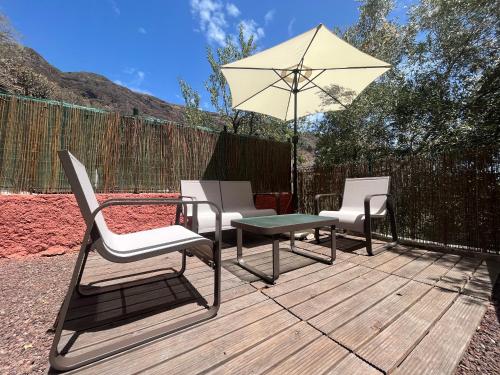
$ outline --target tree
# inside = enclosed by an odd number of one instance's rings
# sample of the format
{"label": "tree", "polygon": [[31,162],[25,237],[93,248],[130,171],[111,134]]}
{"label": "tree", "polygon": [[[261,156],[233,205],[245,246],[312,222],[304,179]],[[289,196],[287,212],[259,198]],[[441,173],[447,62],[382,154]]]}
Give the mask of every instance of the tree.
{"label": "tree", "polygon": [[[210,95],[212,105],[220,115],[227,119],[230,125],[231,130],[236,134],[256,135],[278,139],[286,139],[290,134],[287,124],[282,121],[261,114],[234,109],[232,107],[231,95],[229,86],[221,70],[221,66],[229,63],[249,56],[255,52],[256,46],[252,34],[247,39],[243,24],[240,25],[238,37],[227,36],[225,46],[217,48],[215,51],[209,46],[207,48],[207,59],[211,69],[211,73],[208,79],[205,83],[205,86]],[[223,130],[228,131],[227,126]]]}
{"label": "tree", "polygon": [[52,98],[57,91],[57,86],[51,82],[44,76],[36,72],[25,63],[25,48],[17,42],[15,32],[6,16],[0,13],[0,90],[18,94],[43,98]]}
{"label": "tree", "polygon": [[212,128],[211,124],[210,117],[206,112],[200,109],[200,97],[199,93],[190,86],[187,82],[180,78],[178,78],[179,85],[181,92],[183,98],[185,103],[185,114],[186,120],[190,126],[195,127],[205,127]]}
{"label": "tree", "polygon": [[397,23],[391,15],[395,4],[389,0],[366,0],[361,3],[359,21],[344,32],[343,37],[350,43],[364,51],[392,64],[393,68],[365,90],[346,111],[327,114],[318,128],[322,135],[318,143],[318,161],[324,164],[378,157],[389,154],[400,155],[432,152],[460,147],[472,147],[489,144],[499,144],[499,66],[498,31],[500,27],[496,0],[421,0],[407,12],[407,24]]}

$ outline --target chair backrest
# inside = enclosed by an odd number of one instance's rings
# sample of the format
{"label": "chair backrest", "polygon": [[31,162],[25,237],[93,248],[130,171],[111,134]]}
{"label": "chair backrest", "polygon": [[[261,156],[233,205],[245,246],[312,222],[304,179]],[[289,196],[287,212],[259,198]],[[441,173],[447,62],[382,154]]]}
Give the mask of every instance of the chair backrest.
{"label": "chair backrest", "polygon": [[255,209],[255,205],[254,205],[252,189],[250,181],[220,181],[220,185],[222,202],[223,211],[230,212],[234,210],[243,209]]}
{"label": "chair backrest", "polygon": [[[364,212],[364,202],[365,196],[375,194],[385,194],[389,193],[390,180],[390,176],[385,176],[381,177],[353,178],[346,178],[342,203],[342,209],[352,210]],[[370,210],[372,214],[385,214],[386,206],[386,197],[373,197],[370,202]]]}
{"label": "chair backrest", "polygon": [[[222,209],[222,205],[220,187],[219,181],[215,180],[181,180],[181,194],[184,196],[190,196],[199,201],[210,201],[216,204]],[[210,205],[198,205],[198,213],[216,212]],[[192,217],[192,205],[187,205],[187,215]]]}
{"label": "chair backrest", "polygon": [[[59,157],[66,175],[69,181],[82,215],[87,226],[91,220],[91,214],[99,205],[86,170],[83,164],[67,150],[62,150],[58,152]],[[101,212],[96,215],[95,221],[98,231],[105,242],[110,233],[103,216]]]}

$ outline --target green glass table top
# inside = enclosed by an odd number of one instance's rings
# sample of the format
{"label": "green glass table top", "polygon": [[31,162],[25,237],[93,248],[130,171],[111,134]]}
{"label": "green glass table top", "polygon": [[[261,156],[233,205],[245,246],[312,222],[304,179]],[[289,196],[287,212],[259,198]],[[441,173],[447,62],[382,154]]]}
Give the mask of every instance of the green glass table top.
{"label": "green glass table top", "polygon": [[319,223],[323,223],[326,221],[336,220],[330,217],[323,217],[314,215],[300,214],[288,214],[284,215],[280,215],[266,216],[245,218],[232,220],[231,223],[237,224],[250,225],[255,227],[266,228],[272,228],[285,226],[302,225]]}

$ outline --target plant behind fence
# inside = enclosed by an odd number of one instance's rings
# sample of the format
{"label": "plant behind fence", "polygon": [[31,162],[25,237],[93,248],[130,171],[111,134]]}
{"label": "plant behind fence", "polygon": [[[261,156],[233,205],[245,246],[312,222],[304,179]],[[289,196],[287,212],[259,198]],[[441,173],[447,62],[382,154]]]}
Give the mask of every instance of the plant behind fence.
{"label": "plant behind fence", "polygon": [[[391,191],[395,198],[399,236],[426,244],[436,244],[470,251],[500,253],[500,154],[498,149],[484,149],[446,153],[428,157],[422,156],[403,159],[388,158],[372,162],[344,164],[331,167],[302,170],[299,174],[300,204],[301,211],[312,213],[314,209],[314,195],[320,193],[336,193],[341,196],[346,177],[357,177],[391,175]],[[325,208],[340,209],[340,199],[332,199],[324,204]],[[389,226],[381,225],[377,229],[380,233],[387,234]]]}
{"label": "plant behind fence", "polygon": [[290,184],[290,144],[250,137],[243,137],[225,133],[213,133],[177,125],[156,119],[122,116],[118,114],[56,102],[0,94],[0,190],[12,192],[66,192],[70,190],[57,156],[58,149],[68,149],[85,164],[97,191],[102,192],[128,191],[135,192],[179,191],[181,179],[251,180],[255,191],[288,191]]}

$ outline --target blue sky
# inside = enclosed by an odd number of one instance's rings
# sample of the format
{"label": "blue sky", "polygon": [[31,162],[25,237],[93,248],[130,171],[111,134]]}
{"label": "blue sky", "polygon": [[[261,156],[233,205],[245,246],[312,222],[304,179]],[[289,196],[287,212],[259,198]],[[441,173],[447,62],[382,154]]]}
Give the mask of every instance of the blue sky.
{"label": "blue sky", "polygon": [[149,93],[170,102],[182,104],[177,78],[182,77],[202,94],[202,106],[210,110],[209,97],[203,85],[209,74],[209,68],[206,58],[206,46],[220,47],[225,35],[236,34],[239,24],[243,22],[247,30],[255,35],[259,49],[265,49],[323,23],[329,27],[337,26],[343,28],[355,22],[358,16],[358,2],[350,0],[268,0],[234,0],[230,1],[208,0],[150,0],[146,1],[120,0],[0,0],[0,11],[7,15],[21,36],[21,42],[39,52],[52,64],[64,71],[87,71],[101,74],[118,83],[137,91]]}

